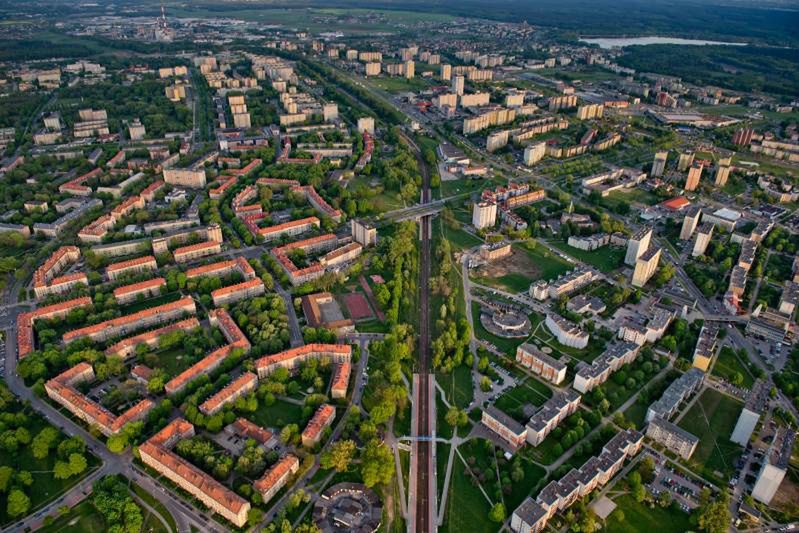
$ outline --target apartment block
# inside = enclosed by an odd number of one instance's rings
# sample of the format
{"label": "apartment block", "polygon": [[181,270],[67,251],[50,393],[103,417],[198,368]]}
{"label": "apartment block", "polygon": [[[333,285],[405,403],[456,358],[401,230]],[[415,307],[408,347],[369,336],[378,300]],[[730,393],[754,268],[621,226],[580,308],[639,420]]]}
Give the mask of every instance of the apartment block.
{"label": "apartment block", "polygon": [[722,187],[726,185],[731,171],[731,158],[720,159],[717,166],[714,184],[718,187]]}
{"label": "apartment block", "polygon": [[336,399],[346,398],[349,381],[352,369],[350,362],[342,362],[344,363],[339,363],[334,366],[330,390],[331,398]]}
{"label": "apartment block", "polygon": [[581,396],[572,390],[567,389],[561,392],[557,392],[538,409],[532,416],[526,425],[526,439],[528,443],[535,447],[541,443],[558,424],[577,410],[581,400]]}
{"label": "apartment block", "polygon": [[246,524],[250,507],[250,503],[171,450],[181,440],[195,436],[194,426],[184,419],[176,418],[138,448],[142,462],[166,477],[218,514],[238,527],[242,527]]}
{"label": "apartment block", "polygon": [[676,425],[659,417],[655,417],[649,423],[647,429],[646,436],[657,443],[662,445],[668,450],[678,455],[685,460],[688,460],[694,452],[699,442],[699,438]]}
{"label": "apartment block", "polygon": [[176,263],[180,264],[190,262],[205,257],[217,254],[221,252],[221,246],[219,242],[213,241],[206,241],[178,248],[173,251],[173,256]]}
{"label": "apartment block", "polygon": [[376,227],[366,221],[353,220],[351,222],[351,234],[354,241],[366,247],[377,243],[377,232]]}
{"label": "apartment block", "polygon": [[335,419],[335,408],[329,404],[323,404],[318,408],[302,433],[302,445],[306,447],[312,447],[320,442],[324,429],[332,425]]}
{"label": "apartment block", "polygon": [[249,280],[212,291],[211,296],[215,306],[218,307],[248,298],[259,296],[265,293],[265,287],[261,278],[254,278]]}
{"label": "apartment block", "polygon": [[105,350],[106,357],[119,357],[126,359],[136,354],[136,348],[140,345],[145,345],[152,349],[158,347],[159,341],[164,335],[178,331],[182,331],[189,332],[200,327],[200,324],[196,317],[192,317],[171,324],[130,337],[121,340]]}
{"label": "apartment block", "polygon": [[194,300],[190,297],[185,297],[179,300],[147,309],[141,311],[70,331],[63,335],[64,342],[68,343],[78,339],[87,337],[98,342],[103,342],[115,337],[123,336],[136,330],[156,326],[187,315],[194,315],[196,311]]}
{"label": "apartment block", "polygon": [[703,169],[703,165],[700,163],[694,163],[688,171],[688,173],[684,187],[685,191],[695,191],[699,184],[701,177]]}
{"label": "apartment block", "polygon": [[204,188],[206,184],[206,175],[205,168],[203,167],[197,169],[163,169],[163,178],[166,183],[191,188]]}
{"label": "apartment block", "polygon": [[602,118],[604,111],[604,105],[600,104],[587,104],[578,107],[577,112],[577,116],[578,120],[588,120],[593,119]]}
{"label": "apartment block", "polygon": [[328,359],[334,364],[350,363],[352,350],[351,345],[337,344],[331,344],[313,343],[274,354],[256,360],[255,365],[259,379],[266,379],[276,368],[286,368],[292,373],[296,372],[305,361],[312,359]]}
{"label": "apartment block", "polygon": [[680,154],[677,167],[677,172],[684,172],[688,170],[688,168],[692,166],[694,162],[695,154],[692,152],[685,152]]}
{"label": "apartment block", "polygon": [[663,176],[665,169],[667,161],[668,155],[668,151],[660,151],[655,154],[655,156],[650,174],[653,177],[659,177]]}
{"label": "apartment block", "polygon": [[257,388],[258,381],[257,376],[251,372],[245,372],[222,389],[202,403],[199,407],[200,412],[208,416],[212,416],[221,410],[227,404],[233,402],[240,397],[244,396],[253,391]]}
{"label": "apartment block", "polygon": [[253,279],[256,275],[254,270],[244,257],[238,257],[235,259],[222,261],[188,269],[186,272],[186,279],[193,279],[203,277],[223,277],[235,272],[239,272],[245,280]]}
{"label": "apartment block", "polygon": [[131,303],[141,298],[146,298],[159,295],[161,291],[166,285],[166,280],[161,277],[155,278],[136,283],[118,287],[113,292],[114,297],[118,304],[125,305]]}
{"label": "apartment block", "polygon": [[637,230],[628,241],[627,251],[625,257],[625,264],[635,267],[638,259],[640,257],[645,253],[649,246],[653,233],[653,228],[645,226]]}
{"label": "apartment block", "polygon": [[145,256],[111,264],[106,267],[106,274],[109,280],[114,281],[128,274],[137,274],[145,272],[157,270],[157,264],[154,256]]}
{"label": "apartment block", "polygon": [[80,250],[74,246],[61,246],[33,273],[33,286],[36,298],[42,298],[49,295],[66,293],[79,284],[88,285],[88,279],[85,273],[74,273],[62,276],[57,275],[71,264],[77,262],[80,257]]}
{"label": "apartment block", "polygon": [[586,347],[590,338],[590,334],[582,330],[574,323],[556,314],[548,313],[545,320],[546,326],[562,345],[582,349]]}
{"label": "apartment block", "polygon": [[705,322],[700,332],[693,356],[693,366],[705,372],[709,369],[710,363],[715,354],[717,346],[717,341],[719,330],[719,326],[714,323]]}
{"label": "apartment block", "polygon": [[117,417],[102,406],[92,401],[77,390],[76,386],[85,382],[92,382],[95,378],[95,374],[91,365],[86,362],[82,362],[45,383],[45,389],[50,399],[63,406],[75,416],[90,426],[97,426],[104,435],[108,436],[118,434],[127,423],[138,421],[144,418],[155,405],[151,400],[147,399],[142,400]]}
{"label": "apartment block", "polygon": [[66,317],[72,310],[89,307],[93,305],[92,299],[86,296],[38,308],[32,311],[20,313],[17,317],[16,327],[18,358],[22,359],[34,350],[34,332],[33,328],[36,321],[41,319],[45,320],[49,320]]}
{"label": "apartment block", "polygon": [[517,347],[516,354],[516,361],[544,379],[558,385],[564,381],[566,377],[567,368],[566,364],[542,352],[532,344],[524,343]]}
{"label": "apartment block", "polygon": [[769,383],[759,378],[754,384],[747,397],[747,400],[741,412],[731,435],[730,440],[744,447],[748,445],[751,436],[769,400]]}
{"label": "apartment block", "polygon": [[691,255],[694,257],[698,257],[704,255],[712,238],[715,226],[711,223],[705,222],[699,228],[696,235]]}
{"label": "apartment block", "polygon": [[523,446],[526,440],[527,431],[525,427],[503,412],[493,406],[489,406],[482,410],[481,423],[498,435],[510,445],[514,450]]}
{"label": "apartment block", "polygon": [[699,222],[702,213],[701,208],[697,206],[692,206],[685,214],[682,225],[679,240],[689,240],[692,236]]}
{"label": "apartment block", "polygon": [[526,147],[524,153],[524,164],[527,166],[531,166],[539,161],[543,159],[546,154],[546,142],[537,142],[539,143],[534,143]]}
{"label": "apartment block", "polygon": [[605,485],[622,467],[626,459],[635,455],[641,450],[644,436],[640,432],[629,429],[619,433],[604,446],[600,454],[589,459],[579,469],[573,469],[559,480],[550,482],[539,494],[536,499],[528,497],[514,511],[510,520],[510,529],[515,533],[539,533],[545,530],[550,519],[557,513],[566,509],[578,499],[586,496],[597,488]]}
{"label": "apartment block", "polygon": [[299,459],[293,454],[287,454],[265,472],[264,475],[253,483],[253,488],[261,494],[263,504],[269,502],[275,494],[281,490],[286,484],[292,475],[296,473],[299,469],[300,463]]}
{"label": "apartment block", "polygon": [[665,420],[670,419],[677,411],[681,403],[689,398],[689,397],[700,389],[703,383],[705,374],[700,370],[696,368],[691,368],[670,384],[659,399],[649,406],[646,417],[646,421],[649,422],[657,416]]}
{"label": "apartment block", "polygon": [[472,223],[475,228],[479,230],[489,227],[493,227],[496,223],[497,207],[496,203],[483,201],[474,204],[473,211]]}
{"label": "apartment block", "polygon": [[636,261],[634,272],[632,278],[631,284],[636,287],[643,287],[651,278],[655,273],[657,269],[662,251],[661,247],[650,247],[647,251],[642,254]]}
{"label": "apartment block", "polygon": [[630,342],[622,342],[610,346],[597,358],[589,364],[584,363],[578,364],[577,373],[574,380],[573,388],[582,393],[586,393],[605,382],[609,377],[623,366],[630,363],[636,359],[641,347],[637,344]]}

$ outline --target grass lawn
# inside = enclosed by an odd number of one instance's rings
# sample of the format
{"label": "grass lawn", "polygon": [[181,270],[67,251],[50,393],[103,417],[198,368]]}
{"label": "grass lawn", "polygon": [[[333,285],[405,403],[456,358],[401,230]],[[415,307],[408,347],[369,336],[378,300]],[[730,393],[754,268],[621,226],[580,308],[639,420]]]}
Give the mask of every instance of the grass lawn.
{"label": "grass lawn", "polygon": [[402,77],[382,77],[378,78],[369,78],[367,83],[379,89],[389,92],[415,92],[425,88],[429,85],[422,78],[416,77],[409,79]]}
{"label": "grass lawn", "polygon": [[531,260],[538,266],[541,271],[539,279],[551,280],[572,269],[573,265],[561,258],[555,255],[545,247],[538,242],[535,247],[531,249],[527,246],[520,246],[519,248],[523,249]]}
{"label": "grass lawn", "polygon": [[187,352],[181,347],[176,347],[171,349],[156,352],[159,360],[157,367],[163,369],[166,373],[168,377],[173,377],[189,367],[196,361],[185,354]]}
{"label": "grass lawn", "polygon": [[729,441],[742,407],[742,403],[712,389],[706,389],[690,410],[680,421],[678,425],[698,437],[700,441],[689,463],[694,470],[710,480],[724,485],[735,471],[734,464],[741,453],[741,447]]}
{"label": "grass lawn", "polygon": [[[178,530],[175,520],[163,504],[140,486],[132,482],[130,486],[134,493],[151,507],[157,511],[166,521],[169,526],[173,531],[177,532]],[[152,517],[157,529],[163,529],[163,525],[157,517]]]}
{"label": "grass lawn", "polygon": [[523,409],[525,405],[530,404],[537,407],[541,405],[553,395],[549,388],[532,378],[527,378],[520,384],[510,389],[499,397],[494,404],[496,407],[523,424],[530,418],[524,416]]}
{"label": "grass lawn", "polygon": [[462,409],[466,409],[473,398],[473,385],[472,381],[471,368],[463,364],[456,367],[451,373],[447,374],[437,373],[435,378],[437,382],[445,392],[446,398],[449,403],[457,406]]}
{"label": "grass lawn", "polygon": [[100,533],[108,530],[104,519],[88,501],[83,501],[72,509],[66,514],[58,518],[49,526],[42,527],[39,531],[43,533]]}
{"label": "grass lawn", "polygon": [[[22,470],[30,472],[34,483],[24,491],[30,499],[30,513],[34,512],[71,488],[92,471],[99,463],[96,457],[87,450],[85,455],[88,467],[82,474],[65,479],[55,479],[52,473],[57,457],[54,451],[44,459],[38,459],[33,456],[30,446],[21,446],[14,455],[4,452],[0,456],[0,466],[9,466],[17,470]],[[32,437],[36,436],[42,429],[50,426],[38,415],[27,413],[31,418],[31,422],[27,427]],[[6,513],[6,499],[5,495],[0,498],[0,525],[5,525],[14,521]],[[67,436],[61,433],[59,438],[64,440]]]}
{"label": "grass lawn", "polygon": [[467,466],[456,453],[453,466],[452,475],[443,523],[438,530],[442,532],[461,533],[465,531],[493,532],[499,530],[499,525],[489,521],[488,515],[492,506],[478,487],[473,486],[470,477],[466,472]]}
{"label": "grass lawn", "polygon": [[452,229],[445,224],[442,224],[445,238],[450,242],[453,251],[458,251],[476,246],[482,244],[482,241],[478,238],[462,229]]}
{"label": "grass lawn", "polygon": [[636,502],[632,496],[625,494],[613,500],[623,512],[625,517],[624,521],[620,523],[613,519],[609,519],[604,529],[607,533],[639,533],[645,531],[656,531],[660,533],[681,533],[692,530],[688,514],[680,511],[674,511],[670,509],[664,509],[657,505],[652,508],[646,505]]}
{"label": "grass lawn", "polygon": [[609,272],[621,267],[623,263],[626,251],[623,248],[611,246],[605,246],[593,251],[587,251],[572,247],[565,242],[560,240],[554,240],[549,243],[562,250],[573,257],[582,261],[596,268],[602,272]]}
{"label": "grass lawn", "polygon": [[183,295],[178,291],[173,291],[175,292],[166,293],[156,297],[144,299],[144,300],[135,302],[129,305],[120,307],[120,312],[124,315],[131,314],[143,310],[173,302],[179,300]]}
{"label": "grass lawn", "polygon": [[741,386],[750,390],[754,382],[754,378],[750,373],[745,364],[741,361],[733,350],[727,347],[723,347],[720,351],[711,373],[730,382],[732,382],[737,373],[744,377]]}
{"label": "grass lawn", "polygon": [[793,259],[790,255],[777,253],[772,253],[769,258],[764,273],[771,281],[782,281],[791,279]]}
{"label": "grass lawn", "polygon": [[303,427],[302,407],[293,403],[282,400],[278,400],[271,406],[260,405],[258,410],[254,413],[249,413],[242,415],[254,423],[266,428],[282,429],[286,424],[296,423]]}

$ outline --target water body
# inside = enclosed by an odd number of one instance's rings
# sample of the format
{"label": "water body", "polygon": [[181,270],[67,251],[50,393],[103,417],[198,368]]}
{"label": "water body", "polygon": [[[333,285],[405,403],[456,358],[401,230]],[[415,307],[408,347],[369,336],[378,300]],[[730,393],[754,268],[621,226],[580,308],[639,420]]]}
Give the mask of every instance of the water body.
{"label": "water body", "polygon": [[598,38],[580,39],[581,42],[598,45],[603,49],[608,49],[616,47],[623,47],[637,45],[666,44],[687,45],[718,45],[745,46],[747,43],[738,43],[688,39],[665,37],[651,36],[649,37],[611,38]]}

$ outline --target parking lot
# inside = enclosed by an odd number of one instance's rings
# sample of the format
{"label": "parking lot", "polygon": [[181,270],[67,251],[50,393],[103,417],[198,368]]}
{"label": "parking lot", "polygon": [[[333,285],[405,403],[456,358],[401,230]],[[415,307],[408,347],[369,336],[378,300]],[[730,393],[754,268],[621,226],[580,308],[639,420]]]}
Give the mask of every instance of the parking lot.
{"label": "parking lot", "polygon": [[647,489],[656,497],[665,491],[669,492],[674,500],[684,512],[689,512],[699,506],[698,498],[701,491],[707,485],[700,480],[689,476],[674,468],[674,466],[659,455],[652,455],[656,462],[655,473],[655,478],[651,483],[647,485]]}

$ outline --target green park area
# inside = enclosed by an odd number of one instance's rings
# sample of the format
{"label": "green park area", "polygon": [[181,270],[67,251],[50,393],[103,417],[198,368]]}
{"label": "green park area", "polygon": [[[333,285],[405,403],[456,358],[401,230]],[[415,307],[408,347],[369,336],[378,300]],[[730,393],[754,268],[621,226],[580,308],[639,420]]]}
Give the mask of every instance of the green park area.
{"label": "green park area", "polygon": [[494,406],[507,414],[521,423],[525,423],[529,416],[525,417],[525,407],[529,405],[537,407],[541,405],[549,399],[552,395],[552,391],[545,385],[531,377],[525,377],[519,384],[503,393],[496,401]]}
{"label": "green park area", "polygon": [[603,272],[610,272],[622,266],[625,255],[625,251],[622,247],[609,246],[605,246],[593,251],[582,250],[571,246],[561,240],[552,240],[551,244],[569,255],[594,267]]}
{"label": "green park area", "polygon": [[750,389],[754,383],[754,378],[745,364],[731,348],[724,346],[720,351],[712,370],[712,374],[738,386],[745,388]]}
{"label": "green park area", "polygon": [[706,389],[677,425],[698,437],[699,443],[689,462],[691,468],[704,477],[723,486],[735,472],[735,463],[742,451],[741,447],[729,440],[742,408],[741,402],[712,389]]}
{"label": "green park area", "polygon": [[[683,533],[692,530],[689,515],[681,511],[676,511],[672,508],[663,508],[656,504],[639,503],[629,494],[624,494],[614,499],[617,507],[613,514],[608,519],[604,531],[608,533],[634,533],[647,532],[670,533]],[[618,520],[619,512],[623,513],[623,520]]]}

